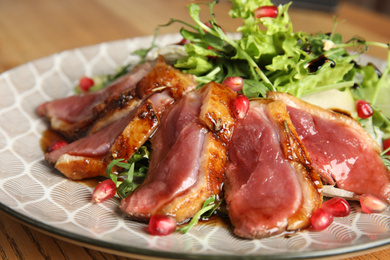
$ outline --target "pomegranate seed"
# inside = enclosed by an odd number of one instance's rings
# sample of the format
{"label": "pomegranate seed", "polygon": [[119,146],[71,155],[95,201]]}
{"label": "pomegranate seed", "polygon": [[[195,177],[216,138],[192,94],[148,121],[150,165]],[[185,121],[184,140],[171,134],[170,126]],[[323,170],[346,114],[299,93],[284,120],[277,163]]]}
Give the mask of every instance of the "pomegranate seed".
{"label": "pomegranate seed", "polygon": [[[383,150],[383,151],[387,150],[390,146],[390,138],[389,138],[385,140],[384,140],[382,144]],[[386,155],[390,155],[390,150],[385,153]]]}
{"label": "pomegranate seed", "polygon": [[374,195],[370,194],[363,194],[360,198],[360,202],[363,212],[368,213],[379,213],[384,211],[387,207],[388,206],[386,202],[380,198]]}
{"label": "pomegranate seed", "polygon": [[349,203],[344,199],[342,198],[333,198],[327,201],[322,204],[322,208],[330,212],[331,212],[334,217],[344,217],[349,215],[351,210]]}
{"label": "pomegranate seed", "polygon": [[58,149],[63,147],[69,144],[66,141],[62,140],[59,140],[52,142],[46,151],[51,152]]}
{"label": "pomegranate seed", "polygon": [[180,45],[184,45],[188,43],[190,43],[192,42],[184,38],[177,44]]}
{"label": "pomegranate seed", "polygon": [[259,19],[265,17],[276,18],[278,15],[278,8],[275,6],[262,6],[258,8],[254,11],[255,18]]}
{"label": "pomegranate seed", "polygon": [[333,221],[333,217],[332,213],[327,210],[323,209],[324,208],[318,208],[313,214],[310,219],[312,225],[315,230],[323,230],[327,228]]}
{"label": "pomegranate seed", "polygon": [[244,79],[241,77],[233,76],[231,77],[227,77],[222,83],[234,91],[237,92],[241,90],[244,84]]}
{"label": "pomegranate seed", "polygon": [[356,107],[358,115],[360,118],[365,119],[370,117],[373,115],[374,111],[373,109],[369,103],[363,100],[358,100],[356,103]]}
{"label": "pomegranate seed", "polygon": [[233,101],[232,99],[231,105],[232,111],[234,115],[237,119],[243,119],[247,115],[249,108],[249,100],[245,95],[239,94],[238,94],[236,98]]}
{"label": "pomegranate seed", "polygon": [[93,79],[92,79],[88,77],[85,76],[81,78],[80,77],[79,86],[82,91],[88,92],[90,88],[94,85],[94,83]]}
{"label": "pomegranate seed", "polygon": [[153,215],[150,219],[148,227],[149,231],[151,235],[165,236],[170,234],[174,232],[176,229],[176,222],[172,217],[163,215]]}
{"label": "pomegranate seed", "polygon": [[93,192],[92,197],[93,200],[98,203],[102,202],[112,197],[116,194],[116,189],[117,191],[116,185],[111,179],[107,179],[103,181],[96,186]]}

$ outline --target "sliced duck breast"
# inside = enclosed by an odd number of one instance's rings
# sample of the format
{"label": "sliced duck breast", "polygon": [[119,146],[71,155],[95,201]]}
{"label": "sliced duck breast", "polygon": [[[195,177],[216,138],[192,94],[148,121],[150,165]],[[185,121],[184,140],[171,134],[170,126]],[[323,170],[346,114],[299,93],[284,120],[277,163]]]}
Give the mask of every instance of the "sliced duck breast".
{"label": "sliced duck breast", "polygon": [[225,176],[224,192],[230,219],[234,227],[235,235],[246,238],[260,238],[278,234],[284,231],[297,230],[308,226],[310,216],[322,203],[321,189],[322,185],[317,173],[312,170],[309,158],[292,125],[284,104],[279,101],[263,100],[251,100],[249,111],[245,119],[237,120],[232,137],[228,146],[228,159]]}
{"label": "sliced duck breast", "polygon": [[150,136],[154,132],[158,125],[159,119],[150,100],[146,100],[139,108],[138,110],[134,110],[125,117],[102,129],[93,134],[75,141],[61,148],[46,154],[45,159],[66,176],[71,179],[76,180],[106,175],[106,169],[108,164],[114,159],[122,158],[127,161],[134,153]]}
{"label": "sliced duck breast", "polygon": [[308,151],[314,167],[320,175],[324,182],[328,184],[334,185],[338,188],[355,193],[359,195],[367,193],[379,196],[390,203],[390,172],[384,164],[380,156],[380,146],[358,122],[352,118],[343,114],[321,108],[303,101],[288,94],[283,93],[269,92],[268,97],[273,99],[280,100],[286,104],[293,124],[300,138]]}
{"label": "sliced duck breast", "polygon": [[163,57],[159,57],[157,61],[144,63],[137,66],[127,74],[119,78],[103,89],[96,92],[76,95],[42,104],[38,109],[37,113],[50,119],[51,128],[56,131],[71,139],[77,139],[98,131],[100,129],[125,116],[133,109],[137,109],[140,104],[154,93],[169,90],[171,95],[175,100],[196,88],[196,84],[192,76],[185,74],[165,63]]}
{"label": "sliced duck breast", "polygon": [[161,120],[161,124],[151,140],[152,146],[152,151],[148,174],[142,185],[120,203],[121,210],[127,214],[133,219],[147,221],[153,214],[161,214],[173,216],[179,224],[194,216],[201,208],[205,200],[213,195],[220,195],[227,156],[225,144],[219,134],[230,138],[227,128],[231,129],[231,124],[221,124],[218,129],[203,121],[205,115],[214,122],[218,119],[222,122],[234,122],[228,101],[218,105],[223,108],[218,116],[213,117],[213,113],[207,112],[215,109],[211,100],[216,100],[216,94],[226,100],[235,97],[231,90],[215,83],[210,83],[201,91],[195,91],[188,94],[174,104]]}
{"label": "sliced duck breast", "polygon": [[106,102],[106,100],[115,98],[124,92],[130,93],[131,89],[135,89],[137,83],[150,72],[154,65],[154,63],[149,62],[137,66],[130,72],[114,81],[108,86],[100,91],[70,96],[68,97],[47,102],[38,107],[37,112],[40,115],[49,119],[51,128],[56,131],[71,139],[76,139],[83,137],[98,117],[107,112],[106,107],[113,102]]}

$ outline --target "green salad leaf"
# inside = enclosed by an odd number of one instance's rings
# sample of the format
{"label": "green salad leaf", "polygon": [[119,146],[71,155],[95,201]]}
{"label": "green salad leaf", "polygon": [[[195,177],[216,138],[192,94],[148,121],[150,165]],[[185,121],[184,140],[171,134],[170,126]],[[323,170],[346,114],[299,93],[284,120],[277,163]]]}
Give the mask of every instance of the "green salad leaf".
{"label": "green salad leaf", "polygon": [[[117,193],[121,198],[125,198],[139,186],[142,182],[146,176],[148,170],[149,158],[149,148],[145,145],[139,148],[137,152],[133,154],[131,158],[127,162],[123,162],[123,159],[115,159],[111,161],[106,170],[107,176],[110,179],[116,184],[117,188]],[[114,166],[117,169],[114,173]]]}
{"label": "green salad leaf", "polygon": [[191,218],[190,222],[189,222],[176,230],[176,232],[179,232],[184,234],[188,232],[194,225],[196,225],[201,218],[210,218],[212,214],[216,211],[222,202],[222,200],[218,201],[216,195],[214,195],[205,200],[203,204],[201,209]]}

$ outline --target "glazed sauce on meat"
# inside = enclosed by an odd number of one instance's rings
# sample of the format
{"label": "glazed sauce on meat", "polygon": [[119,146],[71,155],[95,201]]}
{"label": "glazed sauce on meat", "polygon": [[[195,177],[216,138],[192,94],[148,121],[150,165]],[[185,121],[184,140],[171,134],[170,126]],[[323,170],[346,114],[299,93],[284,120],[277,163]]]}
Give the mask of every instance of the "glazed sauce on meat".
{"label": "glazed sauce on meat", "polygon": [[[48,128],[42,134],[40,141],[40,146],[44,154],[47,152],[48,148],[52,143],[56,141],[63,140],[68,142],[69,141],[60,134],[55,131]],[[98,183],[103,179],[98,177],[96,178],[91,178],[83,180],[77,181],[73,181],[82,184],[88,187],[96,187]]]}

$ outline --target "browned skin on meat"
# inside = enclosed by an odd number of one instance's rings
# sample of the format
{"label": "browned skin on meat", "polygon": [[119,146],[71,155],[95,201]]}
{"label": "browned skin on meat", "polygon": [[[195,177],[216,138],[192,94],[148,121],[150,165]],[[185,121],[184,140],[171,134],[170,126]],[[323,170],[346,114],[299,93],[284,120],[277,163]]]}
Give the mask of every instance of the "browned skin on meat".
{"label": "browned skin on meat", "polygon": [[116,110],[120,110],[121,104],[113,101],[121,98],[121,93],[125,92],[132,97],[131,91],[135,92],[136,83],[149,73],[155,63],[149,62],[134,67],[132,71],[110,83],[107,87],[99,91],[85,94],[76,95],[44,103],[37,108],[37,112],[40,116],[44,116],[48,118],[52,129],[59,132],[70,139],[79,139],[87,135],[89,129],[100,119],[106,119],[114,105]]}
{"label": "browned skin on meat", "polygon": [[[154,68],[152,69],[150,64],[148,64],[150,74],[145,77],[140,84],[121,92],[115,91],[115,95],[107,96],[92,107],[91,117],[84,121],[73,124],[64,124],[72,127],[64,129],[57,129],[61,132],[73,133],[73,137],[86,133],[87,137],[92,136],[105,128],[110,126],[121,120],[126,124],[123,120],[135,113],[139,114],[129,124],[122,134],[116,140],[114,144],[111,148],[110,156],[93,155],[76,153],[78,151],[66,152],[60,158],[61,152],[56,152],[57,156],[52,156],[46,155],[45,158],[66,176],[72,179],[80,179],[93,177],[101,175],[105,175],[105,168],[112,159],[121,158],[127,161],[134,152],[137,149],[146,141],[156,128],[158,123],[158,119],[167,107],[171,105],[174,101],[195,88],[196,84],[192,77],[184,74],[165,63],[163,57],[159,57],[158,61],[153,63]],[[145,114],[137,110],[148,97],[148,103],[157,102],[153,108],[145,109]],[[131,80],[131,77],[123,76],[112,83],[110,87],[115,88],[124,82]],[[38,109],[39,114],[48,116],[47,105],[45,104]],[[88,146],[87,142],[98,143],[94,146],[99,145],[99,140],[93,139],[84,140],[83,146]],[[99,147],[110,146],[112,142],[103,144]],[[129,74],[136,73],[139,68],[137,67]],[[74,96],[77,100],[82,96]],[[52,122],[56,120],[56,117],[52,117]],[[97,95],[91,92],[91,96]],[[88,120],[88,126],[84,125]],[[85,137],[74,142],[85,139]],[[81,103],[76,101],[76,105]],[[82,129],[78,128],[83,125]],[[77,144],[70,143],[75,146]]]}
{"label": "browned skin on meat", "polygon": [[379,145],[369,134],[357,121],[346,115],[333,110],[324,109],[301,100],[291,95],[286,93],[276,92],[268,92],[266,97],[277,100],[280,100],[288,106],[299,108],[304,110],[310,114],[320,114],[324,118],[329,120],[336,121],[349,126],[367,141],[375,152],[380,153],[381,149]]}
{"label": "browned skin on meat", "polygon": [[309,217],[318,208],[322,205],[322,183],[319,175],[313,168],[307,151],[298,136],[289,116],[285,106],[281,101],[274,101],[269,104],[271,117],[274,122],[274,125],[277,126],[281,134],[281,145],[287,159],[296,171],[296,175],[302,187],[304,199],[303,200],[302,206],[299,211],[298,211],[288,219],[288,223],[287,230],[295,230],[309,226]]}
{"label": "browned skin on meat", "polygon": [[173,215],[178,223],[182,223],[196,214],[201,209],[204,202],[209,196],[220,194],[221,190],[221,185],[223,178],[227,156],[226,151],[226,147],[222,141],[217,138],[213,133],[210,132],[206,134],[206,140],[207,144],[203,151],[201,160],[199,181],[197,182],[196,187],[192,187],[192,189],[181,196],[176,197],[173,201],[159,209],[155,214]]}
{"label": "browned skin on meat", "polygon": [[214,132],[226,143],[230,140],[235,122],[235,119],[232,112],[230,108],[230,104],[237,95],[238,94],[226,86],[214,82],[210,82],[202,88],[201,92],[204,96],[204,100],[199,117],[202,121],[213,132]]}
{"label": "browned skin on meat", "polygon": [[[136,88],[116,96],[110,97],[100,104],[93,108],[93,112],[96,119],[91,130],[90,129],[89,134],[93,133],[124,116],[130,111],[141,103],[143,98],[150,96],[154,92],[159,92],[165,89],[169,89],[172,97],[176,99],[179,98],[186,93],[195,89],[196,83],[190,75],[184,74],[178,70],[167,64],[162,56],[159,56],[156,64],[146,77],[145,77],[138,83]],[[160,116],[163,112],[163,110],[157,112]]]}
{"label": "browned skin on meat", "polygon": [[137,85],[136,90],[138,96],[142,97],[150,94],[154,91],[160,91],[163,89],[170,88],[173,98],[179,98],[190,91],[194,90],[196,86],[194,79],[190,74],[183,74],[182,72],[167,64],[165,62],[162,56],[159,56],[157,62],[155,66],[148,75],[141,80]]}
{"label": "browned skin on meat", "polygon": [[157,128],[159,122],[159,118],[157,117],[152,103],[148,99],[143,106],[139,109],[137,115],[130,123],[125,129],[122,134],[118,137],[111,149],[113,159],[122,158],[126,161],[136,152],[141,145],[145,143],[145,142]]}
{"label": "browned skin on meat", "polygon": [[152,104],[150,100],[147,100],[138,110],[134,118],[129,123],[121,134],[119,135],[111,149],[109,154],[103,158],[99,158],[80,156],[76,156],[68,154],[63,154],[56,162],[55,167],[67,177],[74,180],[79,180],[93,177],[106,175],[106,170],[107,166],[113,159],[122,158],[127,161],[134,153],[150,136],[154,132],[158,125],[159,119],[156,115]]}
{"label": "browned skin on meat", "polygon": [[381,160],[380,153],[381,149],[379,145],[361,125],[351,117],[307,103],[286,93],[271,92],[267,94],[269,98],[280,100],[285,103],[289,112],[295,127],[312,160],[313,166],[320,175],[324,183],[334,185],[338,188],[353,192],[356,194],[362,194],[369,193],[380,197],[390,203],[390,172]]}
{"label": "browned skin on meat", "polygon": [[124,117],[134,109],[141,104],[142,100],[137,98],[134,98],[131,93],[123,93],[123,94],[109,98],[94,108],[94,114],[96,114],[96,118],[95,122],[92,127],[88,132],[88,136],[98,131],[108,125]]}

